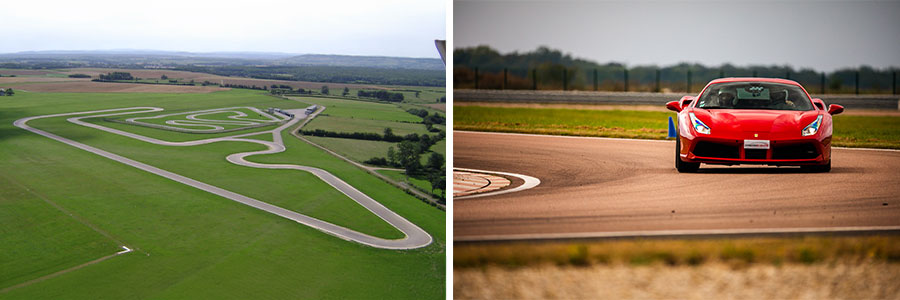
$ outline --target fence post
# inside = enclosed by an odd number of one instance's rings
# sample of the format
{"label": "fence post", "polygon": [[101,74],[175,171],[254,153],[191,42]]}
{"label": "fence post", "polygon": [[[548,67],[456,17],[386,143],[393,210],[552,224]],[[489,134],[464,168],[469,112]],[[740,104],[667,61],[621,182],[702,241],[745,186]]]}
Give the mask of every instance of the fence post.
{"label": "fence post", "polygon": [[897,87],[896,83],[897,81],[896,76],[897,78],[897,73],[898,72],[894,71],[892,73],[892,94],[896,95],[897,93]]}
{"label": "fence post", "polygon": [[723,78],[725,77],[724,73],[724,69],[722,67],[721,69],[720,67],[719,78]]}
{"label": "fence post", "polygon": [[826,77],[825,72],[822,72],[821,75],[820,80],[821,90],[820,88],[821,94],[825,94],[825,87]]}
{"label": "fence post", "polygon": [[657,67],[656,72],[656,86],[655,90],[658,94],[661,91],[660,80],[661,71]]}
{"label": "fence post", "polygon": [[687,72],[687,93],[690,93],[691,91],[691,87],[692,73],[690,69],[688,69]]}
{"label": "fence post", "polygon": [[478,69],[476,66],[474,69],[474,87],[476,90],[479,89],[478,80]]}
{"label": "fence post", "polygon": [[858,95],[859,95],[859,82],[860,72],[858,69],[855,74],[855,94]]}
{"label": "fence post", "polygon": [[752,73],[752,77],[758,77],[757,74],[757,70],[754,69]]}
{"label": "fence post", "polygon": [[626,66],[624,69],[624,91],[627,92],[628,90],[628,71]]}
{"label": "fence post", "polygon": [[787,70],[785,74],[785,79],[791,80],[790,79],[790,70]]}
{"label": "fence post", "polygon": [[533,80],[533,90],[536,90],[537,88],[537,76],[536,69],[534,69],[532,70]]}
{"label": "fence post", "polygon": [[504,68],[503,73],[503,84],[502,88],[504,91],[507,87],[507,76],[508,72],[507,68]]}
{"label": "fence post", "polygon": [[598,89],[598,76],[596,67],[593,71],[594,89],[594,91],[597,91]]}
{"label": "fence post", "polygon": [[567,89],[567,85],[568,77],[567,70],[565,67],[563,70],[563,91],[566,91]]}

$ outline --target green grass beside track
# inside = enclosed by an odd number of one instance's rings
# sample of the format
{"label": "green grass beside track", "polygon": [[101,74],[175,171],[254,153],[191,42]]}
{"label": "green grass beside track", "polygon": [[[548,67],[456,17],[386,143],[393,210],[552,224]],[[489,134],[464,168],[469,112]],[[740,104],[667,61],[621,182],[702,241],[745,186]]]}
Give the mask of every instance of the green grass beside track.
{"label": "green grass beside track", "polygon": [[361,163],[373,157],[385,157],[389,148],[393,146],[397,152],[397,143],[393,143],[381,141],[375,141],[341,138],[318,137],[312,136],[304,136],[304,137],[317,144],[333,151],[351,160]]}
{"label": "green grass beside track", "polygon": [[[668,118],[675,118],[676,113],[657,111],[603,110],[568,109],[564,108],[537,108],[454,106],[454,130],[463,130],[507,132],[541,134],[649,139],[666,139]],[[845,147],[867,147],[900,149],[900,117],[892,116],[868,116],[838,115],[834,118],[833,146]]]}
{"label": "green grass beside track", "polygon": [[414,123],[421,122],[422,118],[412,115],[392,104],[369,101],[352,100],[321,97],[288,97],[291,99],[306,103],[312,103],[326,106],[327,110],[321,114],[323,115],[341,117],[391,121],[412,122]]}
{"label": "green grass beside track", "polygon": [[[321,129],[327,131],[352,133],[353,132],[362,132],[383,134],[385,128],[391,128],[394,135],[404,136],[408,134],[415,133],[420,135],[424,134],[435,135],[428,132],[424,124],[416,123],[394,122],[390,121],[366,119],[320,115],[304,127],[304,130],[310,130]],[[330,106],[326,111],[330,110]]]}
{"label": "green grass beside track", "polygon": [[[172,110],[193,110],[237,106],[306,107],[300,103],[264,96],[259,92],[236,90],[206,94],[88,93],[55,94],[22,92],[0,102],[0,178],[13,178],[26,189],[4,189],[0,199],[2,224],[20,224],[16,234],[0,236],[0,264],[3,268],[0,289],[74,266],[118,251],[117,245],[29,194],[40,194],[138,250],[0,295],[9,299],[185,298],[443,298],[445,286],[444,213],[416,199],[345,162],[285,134],[288,151],[277,155],[251,156],[248,160],[311,165],[326,169],[431,233],[436,242],[424,248],[406,251],[383,250],[352,243],[259,210],[169,180],[26,131],[12,126],[14,120],[28,116],[136,106],[156,106]],[[32,126],[145,163],[364,232],[384,237],[396,237],[398,232],[348,198],[306,172],[287,170],[265,170],[233,165],[224,160],[226,154],[263,149],[261,145],[231,142],[189,147],[158,146],[68,123],[62,117],[28,122]],[[186,137],[207,138],[211,136],[155,130],[162,137]],[[110,127],[121,126],[126,130],[143,134],[132,126],[106,122]]]}
{"label": "green grass beside track", "polygon": [[[405,172],[401,171],[387,170],[378,170],[377,172],[386,176],[399,182],[406,182],[416,187],[420,190],[426,193],[432,193],[431,189],[432,187],[431,183],[426,180],[412,177],[406,177]],[[443,187],[434,189],[434,194],[440,195]]]}

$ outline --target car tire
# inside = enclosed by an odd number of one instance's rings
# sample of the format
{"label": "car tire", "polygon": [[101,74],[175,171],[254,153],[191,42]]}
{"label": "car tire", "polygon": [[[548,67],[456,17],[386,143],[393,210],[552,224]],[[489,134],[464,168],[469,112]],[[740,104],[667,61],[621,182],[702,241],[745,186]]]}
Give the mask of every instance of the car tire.
{"label": "car tire", "polygon": [[680,157],[680,147],[681,149],[680,135],[676,129],[676,136],[675,159],[675,167],[679,173],[692,173],[697,172],[700,166],[700,163],[695,163],[683,162]]}
{"label": "car tire", "polygon": [[830,172],[831,168],[831,162],[830,160],[825,164],[821,165],[801,166],[801,169],[805,170],[808,172],[817,173],[821,173]]}

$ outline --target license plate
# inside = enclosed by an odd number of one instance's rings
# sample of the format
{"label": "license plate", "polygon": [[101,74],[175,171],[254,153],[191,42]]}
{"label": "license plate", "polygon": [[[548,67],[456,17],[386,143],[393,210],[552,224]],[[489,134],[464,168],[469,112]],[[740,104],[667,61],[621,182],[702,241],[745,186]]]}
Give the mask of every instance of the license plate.
{"label": "license plate", "polygon": [[769,149],[770,147],[770,141],[768,140],[744,140],[744,148],[747,149]]}

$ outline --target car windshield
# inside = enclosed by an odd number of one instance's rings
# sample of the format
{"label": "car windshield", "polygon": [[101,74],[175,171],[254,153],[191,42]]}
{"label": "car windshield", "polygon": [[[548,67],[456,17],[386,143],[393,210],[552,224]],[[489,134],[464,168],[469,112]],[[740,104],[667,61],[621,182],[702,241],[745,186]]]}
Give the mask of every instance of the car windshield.
{"label": "car windshield", "polygon": [[805,92],[799,86],[778,83],[760,82],[730,82],[726,83],[719,83],[709,86],[697,102],[696,107],[707,109],[752,109],[809,111],[813,109],[811,102]]}

